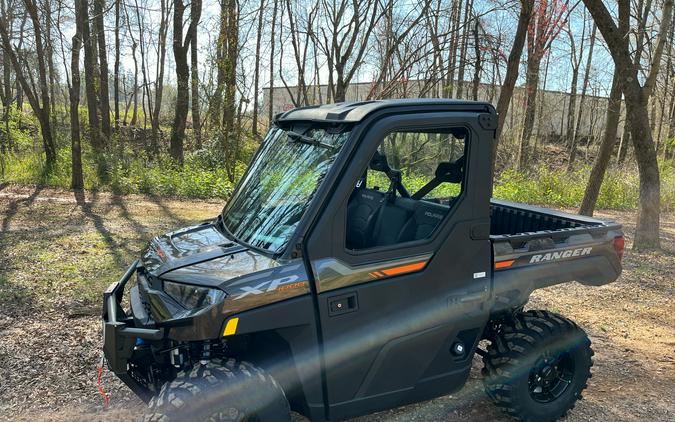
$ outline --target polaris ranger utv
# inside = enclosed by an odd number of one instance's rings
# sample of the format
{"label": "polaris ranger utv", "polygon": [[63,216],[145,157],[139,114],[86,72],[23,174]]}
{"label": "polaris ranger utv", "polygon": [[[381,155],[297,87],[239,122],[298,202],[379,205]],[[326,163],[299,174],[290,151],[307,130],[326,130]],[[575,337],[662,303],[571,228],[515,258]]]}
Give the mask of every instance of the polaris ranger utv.
{"label": "polaris ranger utv", "polygon": [[139,260],[105,291],[103,306],[103,348],[109,368],[150,406],[145,420],[289,421],[291,408],[314,421],[340,420],[452,393],[467,382],[474,354],[482,355],[485,391],[507,413],[527,422],[559,419],[580,399],[590,374],[592,350],[584,330],[565,317],[546,311],[522,310],[533,290],[573,280],[595,286],[615,281],[620,274],[624,240],[620,224],[492,199],[491,150],[498,118],[491,104],[465,101],[421,99],[348,103],[300,108],[279,114],[223,212],[213,220],[154,238]]}

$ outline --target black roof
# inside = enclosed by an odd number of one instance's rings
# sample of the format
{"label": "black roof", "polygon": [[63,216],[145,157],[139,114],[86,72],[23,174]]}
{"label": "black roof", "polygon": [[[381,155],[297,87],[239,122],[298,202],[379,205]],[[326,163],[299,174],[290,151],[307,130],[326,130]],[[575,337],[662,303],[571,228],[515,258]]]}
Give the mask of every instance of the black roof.
{"label": "black roof", "polygon": [[396,107],[424,107],[435,106],[445,110],[488,112],[494,114],[494,108],[490,103],[465,100],[425,98],[417,99],[393,99],[353,102],[345,102],[332,104],[301,107],[277,114],[276,121],[326,121],[350,123],[359,122],[371,113],[382,109]]}

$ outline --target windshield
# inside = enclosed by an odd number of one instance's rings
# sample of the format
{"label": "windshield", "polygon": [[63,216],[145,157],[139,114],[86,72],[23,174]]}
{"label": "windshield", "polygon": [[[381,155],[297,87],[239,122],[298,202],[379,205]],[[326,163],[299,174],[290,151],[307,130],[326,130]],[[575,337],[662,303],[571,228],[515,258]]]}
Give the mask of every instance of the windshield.
{"label": "windshield", "polygon": [[309,204],[321,181],[332,165],[349,133],[345,132],[332,134],[321,128],[312,128],[302,134],[273,127],[268,134],[242,182],[223,212],[223,222],[227,230],[241,242],[275,253],[280,252],[286,245]]}

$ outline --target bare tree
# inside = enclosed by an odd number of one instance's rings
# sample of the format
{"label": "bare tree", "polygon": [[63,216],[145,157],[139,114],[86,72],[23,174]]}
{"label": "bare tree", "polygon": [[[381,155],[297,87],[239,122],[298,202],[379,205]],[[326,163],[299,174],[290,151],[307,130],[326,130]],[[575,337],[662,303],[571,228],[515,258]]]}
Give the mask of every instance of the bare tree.
{"label": "bare tree", "polygon": [[201,12],[201,0],[192,0],[190,22],[185,38],[183,40],[183,17],[186,7],[181,0],[174,0],[173,37],[173,49],[176,66],[176,75],[177,83],[176,104],[170,142],[170,152],[173,159],[182,164],[183,160],[183,145],[185,133],[187,115],[189,107],[189,68],[187,60],[187,53],[193,38],[195,31],[192,27],[197,25],[199,21]]}
{"label": "bare tree", "polygon": [[631,134],[640,176],[640,202],[634,244],[634,249],[651,250],[660,249],[659,229],[660,225],[660,178],[656,154],[652,137],[647,102],[655,84],[672,16],[673,0],[665,0],[661,16],[661,23],[649,73],[643,85],[641,87],[637,67],[631,58],[629,42],[625,35],[619,32],[619,27],[630,27],[621,21],[630,22],[630,4],[628,0],[619,0],[618,5],[620,22],[618,26],[603,3],[590,0],[584,1],[607,44],[618,72],[624,76],[620,80],[626,103],[627,115],[631,122]]}
{"label": "bare tree", "polygon": [[[79,113],[80,91],[80,72],[79,65],[80,51],[82,43],[83,24],[87,21],[88,14],[86,9],[86,3],[81,0],[75,0],[76,32],[72,38],[71,57],[71,72],[72,76],[70,90],[70,114],[71,136],[71,155],[72,159],[71,170],[71,189],[84,189],[81,147]],[[83,4],[85,7],[83,11]]]}
{"label": "bare tree", "polygon": [[21,56],[21,51],[12,45],[4,19],[0,21],[0,32],[3,48],[14,68],[16,78],[28,100],[30,105],[40,124],[41,132],[47,167],[52,167],[56,162],[56,150],[51,126],[50,97],[42,30],[37,5],[33,0],[24,0],[24,4],[32,22],[37,59],[39,82],[39,88],[32,83],[32,73],[25,71],[25,57]]}
{"label": "bare tree", "polygon": [[591,170],[588,182],[586,186],[579,213],[582,215],[592,216],[596,205],[603,179],[610,161],[612,152],[616,143],[618,127],[620,117],[622,93],[620,82],[621,75],[618,70],[615,70],[609,99],[607,108],[605,130],[596,159]]}
{"label": "bare tree", "polygon": [[578,86],[578,80],[582,59],[584,54],[586,30],[586,23],[584,20],[581,36],[580,44],[578,49],[573,31],[568,28],[567,32],[569,37],[571,52],[570,57],[571,73],[572,73],[569,98],[565,132],[565,142],[570,150],[574,149],[573,142],[573,138],[575,130],[576,116],[576,105]]}
{"label": "bare tree", "polygon": [[225,17],[221,17],[221,25],[225,24],[226,28],[224,32],[225,37],[221,40],[224,44],[221,46],[224,55],[223,59],[224,81],[225,85],[223,102],[222,133],[223,149],[225,153],[226,170],[230,181],[233,182],[235,177],[235,168],[237,160],[239,157],[239,139],[236,138],[235,127],[236,109],[236,86],[237,66],[239,47],[238,29],[239,27],[239,6],[237,0],[224,0],[224,8],[220,11],[225,13]]}
{"label": "bare tree", "polygon": [[515,36],[507,62],[507,71],[500,92],[497,104],[498,122],[495,138],[492,148],[492,172],[494,177],[495,166],[498,146],[501,140],[501,136],[513,94],[516,82],[518,78],[518,69],[528,30],[532,16],[534,5],[534,0],[521,0],[521,7]]}
{"label": "bare tree", "polygon": [[95,151],[100,152],[103,147],[101,139],[100,125],[95,72],[96,62],[95,47],[91,33],[89,23],[89,9],[88,0],[81,0],[82,4],[80,6],[80,10],[87,13],[82,17],[81,35],[83,44],[84,56],[85,89],[87,104],[90,142]]}
{"label": "bare tree", "polygon": [[524,169],[528,160],[528,151],[535,120],[536,104],[541,61],[553,41],[558,35],[565,24],[568,11],[568,1],[556,0],[540,0],[535,2],[536,6],[527,34],[528,54],[525,88],[526,89],[525,116],[518,154],[517,165],[520,170]]}
{"label": "bare tree", "polygon": [[[159,148],[160,116],[163,94],[166,51],[166,42],[170,16],[171,12],[171,4],[169,0],[160,0],[160,22],[158,34],[158,41],[156,71],[155,92],[154,106],[151,107],[152,113],[151,117],[152,135],[152,143],[155,153]],[[200,2],[194,2],[191,7],[200,7]],[[192,36],[196,36],[196,25],[194,25],[193,33]],[[192,24],[189,28],[193,28]]]}
{"label": "bare tree", "polygon": [[99,96],[101,116],[101,129],[103,134],[109,139],[111,134],[110,109],[109,88],[108,86],[109,76],[104,21],[104,6],[105,0],[93,0],[94,15],[93,24],[94,30],[98,44],[99,62],[99,69],[100,73],[99,82]]}
{"label": "bare tree", "polygon": [[120,98],[119,94],[120,64],[121,45],[120,44],[120,28],[121,24],[120,19],[120,4],[121,0],[115,0],[115,23],[114,34],[115,50],[114,73],[113,92],[114,90],[114,112],[115,128],[119,130],[120,118],[120,113],[119,104]]}
{"label": "bare tree", "polygon": [[[133,104],[132,115],[130,123],[131,126],[135,126],[137,123],[138,97],[139,84],[138,81],[138,62],[136,52],[138,48],[138,44],[132,30],[127,6],[125,1],[124,6],[125,16],[127,25],[127,32],[131,41],[132,52],[131,56],[134,64],[134,77],[132,93],[132,97],[129,101],[133,100]],[[126,125],[128,110],[128,106],[124,116],[124,125]]]}
{"label": "bare tree", "polygon": [[369,43],[371,35],[378,22],[383,15],[383,11],[379,8],[380,2],[375,0],[339,0],[332,2],[321,0],[323,22],[319,26],[319,33],[315,36],[317,45],[326,57],[329,74],[328,88],[332,99],[336,102],[345,101],[347,88],[363,62],[363,58]]}
{"label": "bare tree", "polygon": [[568,166],[568,172],[572,170],[576,159],[577,143],[579,135],[582,117],[584,114],[584,109],[586,101],[586,96],[590,77],[590,73],[597,31],[597,26],[593,23],[589,44],[589,51],[585,68],[581,94],[579,105],[579,109],[576,118],[576,123],[574,126],[574,130],[570,140]]}
{"label": "bare tree", "polygon": [[470,30],[471,22],[470,23],[473,6],[473,0],[467,0],[464,11],[463,26],[462,24],[463,29],[461,39],[459,63],[458,64],[458,69],[457,92],[455,96],[457,98],[463,98],[464,94],[464,78],[466,66]]}
{"label": "bare tree", "polygon": [[263,29],[263,20],[266,4],[266,0],[261,0],[257,15],[258,13],[258,27],[256,33],[255,61],[254,70],[254,81],[252,123],[252,133],[255,137],[259,137],[258,126],[259,100],[260,67],[261,57],[261,49]]}
{"label": "bare tree", "polygon": [[[190,47],[191,75],[191,99],[192,125],[197,149],[201,149],[202,144],[201,121],[199,87],[198,56],[198,45],[197,36],[198,38],[197,24],[192,27],[193,32]],[[193,1],[191,4],[191,8],[198,7],[198,3]],[[191,10],[193,16],[198,12]]]}

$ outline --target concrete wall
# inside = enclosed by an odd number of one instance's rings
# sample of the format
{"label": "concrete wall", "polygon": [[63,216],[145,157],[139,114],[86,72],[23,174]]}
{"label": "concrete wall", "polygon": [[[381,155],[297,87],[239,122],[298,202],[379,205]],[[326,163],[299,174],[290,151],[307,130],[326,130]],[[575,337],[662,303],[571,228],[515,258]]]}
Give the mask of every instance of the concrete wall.
{"label": "concrete wall", "polygon": [[[537,116],[535,120],[534,134],[547,137],[556,138],[560,137],[565,133],[570,95],[564,92],[540,90],[537,99]],[[607,101],[606,97],[591,96],[587,95],[584,103],[579,126],[579,133],[581,137],[600,137],[604,130]],[[508,115],[506,119],[505,136],[520,136],[524,115],[526,90],[521,87],[516,87]],[[273,88],[273,108],[274,114],[294,108],[292,97],[298,98],[298,87],[282,87]],[[392,90],[387,98],[413,98],[418,97],[426,82],[415,80],[401,83]],[[346,97],[347,101],[361,101],[366,99],[371,89],[371,83],[351,83],[348,88]],[[478,100],[488,101],[495,105],[498,99],[500,87],[487,84],[480,84],[478,91]],[[327,103],[327,85],[316,86],[308,86],[308,95],[311,104]],[[263,115],[267,114],[270,95],[270,88],[263,88],[263,101],[260,110]],[[464,82],[464,99],[472,96],[472,84]],[[579,93],[576,98],[578,111],[581,97]],[[621,124],[619,134],[621,136]]]}

